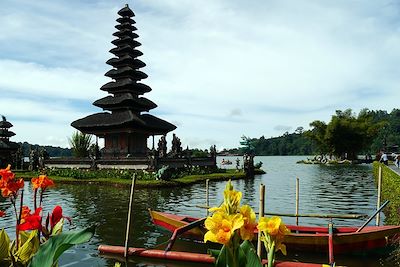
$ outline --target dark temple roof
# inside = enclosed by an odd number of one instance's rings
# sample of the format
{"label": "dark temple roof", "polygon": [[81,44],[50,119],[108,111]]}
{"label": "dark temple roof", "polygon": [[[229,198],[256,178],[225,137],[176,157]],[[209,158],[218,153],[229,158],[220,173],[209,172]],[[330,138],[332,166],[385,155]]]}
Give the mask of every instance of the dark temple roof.
{"label": "dark temple roof", "polygon": [[114,130],[123,130],[127,131],[132,130],[139,130],[153,134],[165,134],[176,129],[176,126],[166,121],[153,116],[149,114],[145,114],[139,115],[131,111],[127,110],[126,111],[109,113],[107,112],[93,114],[81,119],[74,121],[71,125],[76,128],[83,132],[92,133],[96,133],[107,132],[107,130],[111,128]]}
{"label": "dark temple roof", "polygon": [[98,100],[93,103],[93,105],[109,110],[121,108],[121,107],[125,109],[129,107],[137,107],[137,111],[148,111],[157,107],[155,103],[148,99],[143,97],[135,97],[131,94],[129,93],[125,93],[119,96],[108,96]]}
{"label": "dark temple roof", "polygon": [[172,124],[149,114],[140,114],[157,107],[155,103],[144,97],[138,97],[152,90],[146,83],[138,82],[148,78],[147,74],[140,70],[147,65],[137,58],[144,54],[137,48],[142,44],[135,39],[139,37],[135,32],[137,29],[133,24],[137,23],[130,17],[134,17],[134,13],[127,5],[118,12],[121,17],[117,19],[118,24],[114,27],[118,30],[112,35],[118,37],[111,42],[116,46],[109,51],[117,57],[110,58],[106,63],[114,68],[104,74],[113,80],[101,86],[100,90],[108,92],[110,95],[97,100],[92,104],[110,112],[97,113],[75,121],[70,125],[85,133],[94,133],[103,134],[109,132],[128,132],[138,131],[150,134],[164,134],[177,128]]}

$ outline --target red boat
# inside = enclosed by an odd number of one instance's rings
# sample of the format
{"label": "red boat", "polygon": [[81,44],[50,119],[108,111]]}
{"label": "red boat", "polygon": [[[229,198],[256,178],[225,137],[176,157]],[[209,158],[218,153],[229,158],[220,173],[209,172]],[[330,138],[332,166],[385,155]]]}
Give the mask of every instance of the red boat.
{"label": "red boat", "polygon": [[[193,263],[197,263],[206,264],[213,267],[215,259],[211,255],[205,254],[187,252],[173,251],[168,251],[152,249],[136,248],[128,248],[128,256],[132,256],[137,257],[173,261],[179,261],[184,262],[188,264]],[[297,262],[279,261],[275,261],[275,267],[329,267],[330,265],[323,264],[307,263]],[[121,246],[117,246],[99,245],[98,250],[103,254],[107,254],[115,256],[124,256],[125,248]],[[264,258],[263,264],[267,264],[267,262]]]}
{"label": "red boat", "polygon": [[[286,236],[284,242],[288,251],[303,251],[323,253],[329,252],[329,238],[333,239],[333,250],[334,254],[370,253],[387,251],[395,241],[400,232],[400,226],[367,226],[357,233],[358,227],[337,227],[333,229],[333,234],[330,238],[328,227],[295,226],[291,225],[286,225],[292,232]],[[173,232],[177,229],[196,221],[198,221],[198,218],[183,216],[167,213],[149,210],[152,219],[154,224]],[[203,236],[206,231],[202,225],[189,230],[183,234],[199,240],[203,240]]]}

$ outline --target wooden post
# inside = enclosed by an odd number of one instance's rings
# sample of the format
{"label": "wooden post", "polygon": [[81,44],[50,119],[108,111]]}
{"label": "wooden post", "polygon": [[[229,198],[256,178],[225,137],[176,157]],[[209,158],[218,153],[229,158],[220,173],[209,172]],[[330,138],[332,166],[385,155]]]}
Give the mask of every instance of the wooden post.
{"label": "wooden post", "polygon": [[333,225],[332,220],[328,225],[328,235],[329,233],[328,240],[328,248],[329,262],[330,266],[334,266],[334,259],[333,242]]}
{"label": "wooden post", "polygon": [[[206,179],[206,206],[209,207],[209,179]],[[207,211],[206,216],[208,217],[209,215],[209,211],[207,207]]]}
{"label": "wooden post", "polygon": [[[265,196],[265,185],[261,184],[260,187],[260,194],[259,211],[259,219],[264,216],[264,212]],[[261,259],[262,253],[262,246],[261,235],[261,231],[258,231],[258,235],[257,250],[257,254]]]}
{"label": "wooden post", "polygon": [[298,218],[299,212],[299,179],[297,176],[296,181],[296,208],[295,212],[296,216],[296,225],[298,225],[299,221],[299,216]]}
{"label": "wooden post", "polygon": [[124,253],[124,257],[127,258],[128,254],[128,249],[129,237],[131,220],[132,208],[134,193],[135,186],[136,180],[136,176],[134,173],[132,180],[131,188],[130,193],[129,205],[127,223],[126,229],[125,248]]}
{"label": "wooden post", "polygon": [[[382,166],[379,166],[378,173],[378,189],[377,206],[377,211],[380,208],[381,204],[381,195],[382,177]],[[379,226],[380,222],[380,213],[378,213],[376,217],[376,226]]]}

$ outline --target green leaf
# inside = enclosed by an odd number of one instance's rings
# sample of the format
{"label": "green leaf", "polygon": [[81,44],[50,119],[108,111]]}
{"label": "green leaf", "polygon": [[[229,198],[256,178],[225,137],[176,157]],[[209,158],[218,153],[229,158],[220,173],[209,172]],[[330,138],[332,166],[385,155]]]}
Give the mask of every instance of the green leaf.
{"label": "green leaf", "polygon": [[20,238],[19,241],[21,246],[29,239],[30,235],[30,233],[26,231],[20,231],[19,234]]}
{"label": "green leaf", "polygon": [[261,261],[257,254],[255,249],[253,245],[250,241],[246,240],[240,246],[246,257],[247,262],[246,263],[246,267],[263,267],[263,265],[261,263]]}
{"label": "green leaf", "polygon": [[58,235],[50,237],[48,241],[41,246],[36,254],[33,258],[29,266],[32,267],[51,267],[56,262],[63,252],[75,245],[87,242],[91,239],[94,234],[95,230],[95,226],[94,225],[90,227],[83,230],[78,231],[74,231],[64,232]]}
{"label": "green leaf", "polygon": [[221,250],[215,263],[215,267],[226,267],[227,265],[227,249],[225,245],[224,245]]}
{"label": "green leaf", "polygon": [[24,265],[26,265],[34,254],[36,253],[39,247],[39,241],[38,232],[39,231],[35,230],[30,233],[30,234],[28,238],[25,243],[21,246],[15,254],[15,256],[18,262],[20,262]]}
{"label": "green leaf", "polygon": [[239,246],[237,249],[236,253],[238,256],[239,266],[248,266],[247,264],[247,260],[246,255],[242,248]]}
{"label": "green leaf", "polygon": [[59,222],[56,224],[52,230],[51,234],[52,236],[56,235],[61,234],[64,223],[64,218],[61,218]]}
{"label": "green leaf", "polygon": [[10,241],[10,240],[7,234],[3,228],[0,232],[0,261],[7,259],[9,257]]}
{"label": "green leaf", "polygon": [[222,250],[214,249],[208,249],[207,251],[207,255],[208,254],[217,259],[221,251]]}

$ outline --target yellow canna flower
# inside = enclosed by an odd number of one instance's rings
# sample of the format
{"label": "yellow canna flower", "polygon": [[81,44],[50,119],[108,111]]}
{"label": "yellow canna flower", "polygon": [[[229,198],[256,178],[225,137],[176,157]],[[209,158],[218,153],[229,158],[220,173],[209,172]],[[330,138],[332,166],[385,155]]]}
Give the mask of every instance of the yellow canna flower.
{"label": "yellow canna flower", "polygon": [[205,226],[208,231],[204,237],[204,242],[210,241],[223,244],[227,244],[230,240],[230,239],[234,232],[236,230],[243,226],[244,223],[243,216],[240,214],[229,215],[223,212],[215,212],[212,216],[207,218],[205,222]]}
{"label": "yellow canna flower", "polygon": [[279,227],[279,233],[278,233],[280,236],[284,236],[290,233],[291,232],[286,226],[282,221]]}
{"label": "yellow canna flower", "polygon": [[224,204],[223,204],[225,209],[228,214],[234,214],[238,212],[240,203],[242,197],[242,193],[239,191],[234,190],[230,180],[229,180],[225,188],[224,193]]}
{"label": "yellow canna flower", "polygon": [[278,235],[280,226],[282,221],[281,222],[281,218],[277,216],[272,216],[274,217],[268,218],[264,217],[259,220],[258,228],[259,230],[267,233],[272,236],[274,236]]}
{"label": "yellow canna flower", "polygon": [[243,226],[240,229],[240,235],[243,241],[244,240],[252,240],[254,236],[254,231],[257,227],[256,218],[255,212],[253,211],[249,205],[243,205],[240,209],[240,214],[242,214],[244,222]]}
{"label": "yellow canna flower", "polygon": [[281,243],[277,244],[276,243],[275,252],[276,252],[280,250],[281,250],[281,251],[283,255],[287,255],[286,247],[285,244]]}

